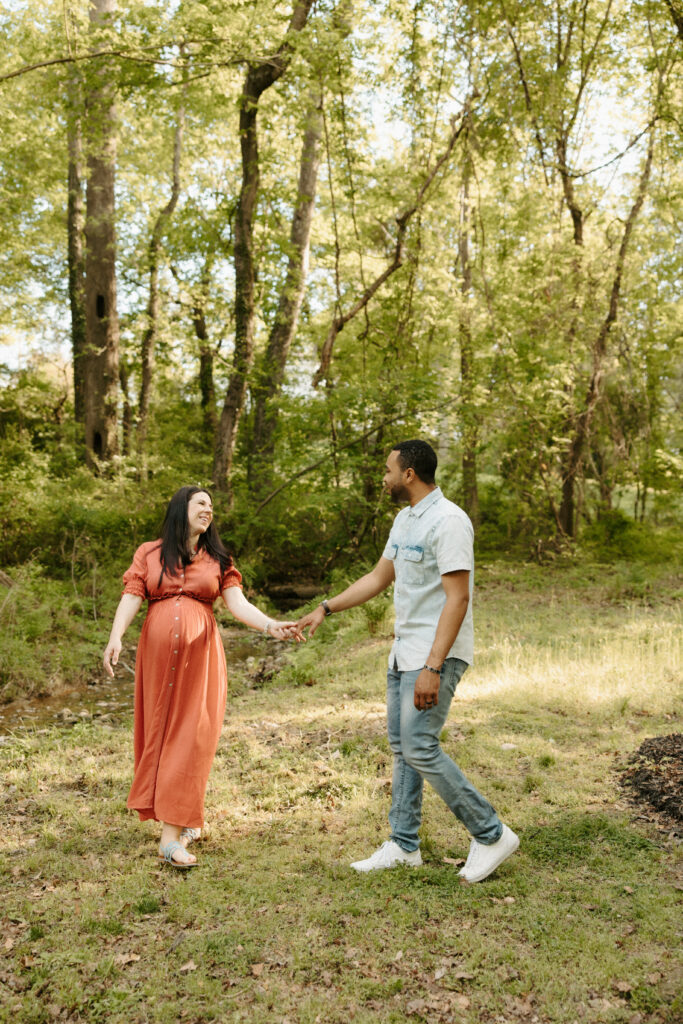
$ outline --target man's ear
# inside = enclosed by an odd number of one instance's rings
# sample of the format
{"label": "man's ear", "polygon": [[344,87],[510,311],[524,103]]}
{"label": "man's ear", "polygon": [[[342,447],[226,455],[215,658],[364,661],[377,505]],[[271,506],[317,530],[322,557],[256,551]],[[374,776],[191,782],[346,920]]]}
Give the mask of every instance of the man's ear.
{"label": "man's ear", "polygon": [[413,467],[409,467],[404,470],[404,477],[407,477],[406,483],[411,484],[414,480],[416,476],[415,471]]}

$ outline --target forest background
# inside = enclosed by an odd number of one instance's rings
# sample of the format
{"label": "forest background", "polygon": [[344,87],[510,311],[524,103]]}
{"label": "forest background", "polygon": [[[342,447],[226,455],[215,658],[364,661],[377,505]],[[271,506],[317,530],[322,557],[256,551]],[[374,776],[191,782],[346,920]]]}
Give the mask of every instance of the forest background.
{"label": "forest background", "polygon": [[480,558],[671,561],[681,547],[674,528],[680,507],[681,431],[683,8],[679,0],[349,0],[151,3],[104,0],[34,4],[11,0],[0,5],[2,56],[0,79],[0,338],[5,356],[0,393],[0,618],[0,693],[5,700],[87,678],[96,670],[124,570],[137,543],[156,535],[169,496],[184,482],[213,488],[217,523],[250,587],[263,593],[285,583],[339,582],[379,556],[393,511],[379,489],[387,448],[409,435],[432,439],[440,457],[439,483],[473,518]]}

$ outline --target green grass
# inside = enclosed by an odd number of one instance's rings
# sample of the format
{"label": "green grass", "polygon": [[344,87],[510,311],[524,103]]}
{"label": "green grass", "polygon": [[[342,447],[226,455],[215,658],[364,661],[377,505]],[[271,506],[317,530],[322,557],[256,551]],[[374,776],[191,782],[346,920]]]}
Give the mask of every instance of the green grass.
{"label": "green grass", "polygon": [[320,1024],[421,1021],[673,1024],[683,1016],[676,950],[680,945],[680,859],[675,839],[626,803],[614,770],[646,737],[680,730],[680,625],[672,578],[646,570],[651,584],[642,598],[617,596],[612,588],[618,570],[575,566],[515,569],[492,564],[477,574],[478,661],[464,677],[443,734],[444,746],[521,835],[521,850],[486,883],[462,888],[453,861],[466,855],[468,838],[430,789],[425,794],[422,845],[425,867],[358,876],[347,865],[386,839],[391,759],[384,728],[384,679],[389,619],[366,618],[360,609],[329,621],[284,672],[260,689],[250,690],[234,675],[223,735],[209,785],[206,839],[196,847],[201,867],[183,874],[156,864],[156,827],[140,824],[124,809],[131,771],[131,726],[81,722],[72,728],[17,734],[2,746],[0,1021],[27,1022],[60,1020],[124,1022],[235,1021]]}

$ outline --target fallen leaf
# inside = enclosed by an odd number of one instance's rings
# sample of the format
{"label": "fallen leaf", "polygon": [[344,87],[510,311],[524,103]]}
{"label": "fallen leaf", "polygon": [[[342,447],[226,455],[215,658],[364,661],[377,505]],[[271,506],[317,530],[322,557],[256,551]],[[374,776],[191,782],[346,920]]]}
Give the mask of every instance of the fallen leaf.
{"label": "fallen leaf", "polygon": [[622,888],[624,892],[630,894],[634,893],[634,891],[633,887],[626,885]]}
{"label": "fallen leaf", "polygon": [[198,965],[192,960],[190,960],[183,965],[179,969],[180,973],[188,973],[196,970]]}
{"label": "fallen leaf", "polygon": [[470,1006],[470,999],[466,996],[462,994],[457,994],[455,997],[454,1002],[457,1007],[461,1009],[468,1009]]}
{"label": "fallen leaf", "polygon": [[260,977],[264,970],[264,963],[255,963],[251,965],[251,972],[254,977]]}
{"label": "fallen leaf", "polygon": [[452,858],[445,856],[442,859],[444,863],[459,867],[460,866],[464,865],[465,861],[464,858]]}
{"label": "fallen leaf", "polygon": [[407,1005],[406,1009],[409,1014],[419,1014],[423,1012],[426,1008],[426,1003],[424,999],[419,999],[419,998],[410,1001]]}
{"label": "fallen leaf", "polygon": [[662,979],[662,974],[659,972],[654,972],[647,975],[647,980],[650,985],[655,985],[659,983]]}
{"label": "fallen leaf", "polygon": [[125,954],[121,953],[114,956],[114,963],[118,966],[126,966],[131,963],[137,962],[142,958],[138,955],[133,953],[129,954]]}
{"label": "fallen leaf", "polygon": [[614,989],[619,992],[624,994],[628,993],[632,991],[633,987],[629,982],[623,981],[618,981],[614,983]]}
{"label": "fallen leaf", "polygon": [[445,976],[447,972],[447,968],[441,967],[436,970],[434,976],[434,980],[437,981],[441,979]]}
{"label": "fallen leaf", "polygon": [[14,940],[12,937],[8,937],[5,941],[3,948],[7,951],[9,951],[13,948],[14,944]]}

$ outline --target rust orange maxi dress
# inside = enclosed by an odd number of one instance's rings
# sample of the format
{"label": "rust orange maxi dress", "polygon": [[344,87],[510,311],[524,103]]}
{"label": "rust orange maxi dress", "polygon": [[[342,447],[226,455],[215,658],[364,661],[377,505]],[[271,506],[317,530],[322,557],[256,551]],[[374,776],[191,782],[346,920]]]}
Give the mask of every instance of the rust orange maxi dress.
{"label": "rust orange maxi dress", "polygon": [[137,811],[141,820],[153,819],[187,827],[204,826],[204,796],[225,713],[227,682],[225,654],[211,606],[226,587],[241,586],[241,575],[234,566],[222,574],[219,565],[203,550],[173,578],[165,573],[161,581],[160,541],[141,544],[124,576],[124,592],[148,599],[148,608],[137,651],[135,679],[134,743],[135,775],[126,806]]}

